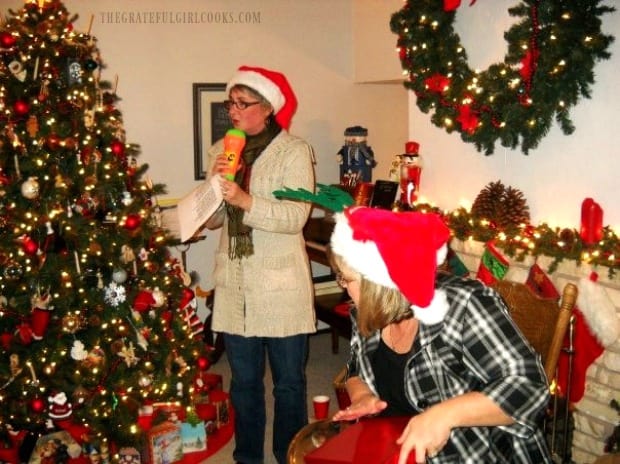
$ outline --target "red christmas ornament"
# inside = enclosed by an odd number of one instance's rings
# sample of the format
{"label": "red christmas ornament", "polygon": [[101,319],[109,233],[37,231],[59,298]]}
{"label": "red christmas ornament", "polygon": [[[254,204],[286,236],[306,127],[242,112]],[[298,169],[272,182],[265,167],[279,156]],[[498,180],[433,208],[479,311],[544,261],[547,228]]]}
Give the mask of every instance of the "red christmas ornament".
{"label": "red christmas ornament", "polygon": [[30,406],[33,412],[38,413],[42,413],[45,409],[46,405],[44,400],[38,397],[36,397],[31,401]]}
{"label": "red christmas ornament", "polygon": [[1,168],[0,169],[0,185],[4,185],[5,186],[10,184],[10,178],[3,172]]}
{"label": "red christmas ornament", "polygon": [[399,51],[399,57],[401,61],[405,60],[407,57],[408,52],[406,46],[399,46],[398,53]]}
{"label": "red christmas ornament", "polygon": [[141,222],[141,217],[137,214],[129,214],[126,219],[124,225],[125,229],[130,230],[134,230],[138,228],[140,226]]}
{"label": "red christmas ornament", "polygon": [[33,340],[33,332],[31,326],[27,323],[22,323],[18,325],[15,333],[19,336],[20,342],[24,345],[29,345]]}
{"label": "red christmas ornament", "polygon": [[204,356],[200,356],[197,361],[198,368],[201,370],[205,370],[209,368],[210,364],[210,362],[208,358]]}
{"label": "red christmas ornament", "polygon": [[165,326],[168,327],[170,324],[173,316],[171,311],[169,310],[165,310],[167,311],[162,312],[161,317],[162,321],[163,321]]}
{"label": "red christmas ornament", "polygon": [[32,256],[36,255],[39,250],[38,244],[33,240],[29,237],[25,237],[22,243],[22,247],[24,252],[29,255]]}
{"label": "red christmas ornament", "polygon": [[111,142],[110,147],[111,152],[117,157],[121,157],[124,156],[125,152],[125,145],[121,142],[117,140],[115,140]]}
{"label": "red christmas ornament", "polygon": [[10,345],[14,335],[8,332],[3,332],[0,336],[0,343],[4,350],[7,351],[10,349]]}
{"label": "red christmas ornament", "polygon": [[85,165],[89,165],[91,161],[92,153],[93,155],[92,148],[88,146],[85,146],[80,150],[79,154],[81,163]]}
{"label": "red christmas ornament", "polygon": [[182,291],[182,295],[180,303],[180,309],[183,309],[191,303],[195,296],[195,293],[189,288],[185,287]]}
{"label": "red christmas ornament", "polygon": [[11,33],[4,31],[0,33],[0,46],[3,48],[10,48],[15,45],[16,41],[16,39]]}
{"label": "red christmas ornament", "polygon": [[46,144],[48,148],[52,150],[56,150],[60,145],[60,137],[56,134],[53,133],[48,136],[46,140]]}
{"label": "red christmas ornament", "polygon": [[135,299],[133,305],[133,309],[138,312],[143,312],[149,309],[155,304],[155,300],[151,292],[146,290],[141,290],[138,294]]}
{"label": "red christmas ornament", "polygon": [[15,113],[22,116],[28,114],[30,107],[28,103],[26,101],[22,100],[16,100],[13,106]]}

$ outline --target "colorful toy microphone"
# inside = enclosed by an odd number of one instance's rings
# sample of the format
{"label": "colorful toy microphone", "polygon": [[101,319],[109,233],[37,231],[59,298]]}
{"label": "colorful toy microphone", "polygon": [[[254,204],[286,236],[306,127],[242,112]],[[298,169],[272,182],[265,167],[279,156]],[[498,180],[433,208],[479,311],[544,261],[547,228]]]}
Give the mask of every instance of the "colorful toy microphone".
{"label": "colorful toy microphone", "polygon": [[230,181],[234,181],[241,154],[246,142],[246,137],[244,132],[238,129],[229,129],[224,136],[224,153],[228,160],[228,169],[223,173],[226,179]]}

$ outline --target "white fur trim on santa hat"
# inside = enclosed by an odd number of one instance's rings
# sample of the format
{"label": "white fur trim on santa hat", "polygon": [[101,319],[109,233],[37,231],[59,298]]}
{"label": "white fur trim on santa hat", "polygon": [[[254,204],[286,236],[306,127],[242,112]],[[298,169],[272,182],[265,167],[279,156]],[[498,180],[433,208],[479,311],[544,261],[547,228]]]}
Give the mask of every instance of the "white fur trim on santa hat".
{"label": "white fur trim on santa hat", "polygon": [[238,70],[227,84],[226,91],[227,95],[229,93],[231,88],[236,85],[244,85],[253,89],[260,93],[272,106],[274,108],[274,112],[277,113],[284,106],[286,99],[280,89],[275,83],[259,72],[250,70]]}
{"label": "white fur trim on santa hat", "polygon": [[435,291],[433,298],[428,307],[424,308],[420,308],[414,305],[410,306],[415,316],[421,323],[428,325],[436,324],[442,322],[449,309],[449,305],[446,294],[444,290],[439,289]]}
{"label": "white fur trim on santa hat", "polygon": [[336,213],[336,222],[333,233],[331,237],[331,247],[336,254],[342,257],[348,266],[353,270],[360,273],[367,279],[377,284],[390,288],[396,289],[397,287],[391,278],[375,243],[371,241],[364,242],[353,239],[353,231],[349,225],[348,221],[343,213]]}
{"label": "white fur trim on santa hat", "polygon": [[604,347],[608,347],[614,343],[618,338],[620,334],[620,320],[613,303],[603,287],[591,278],[584,277],[579,280],[578,291],[577,306],[583,315],[590,329]]}

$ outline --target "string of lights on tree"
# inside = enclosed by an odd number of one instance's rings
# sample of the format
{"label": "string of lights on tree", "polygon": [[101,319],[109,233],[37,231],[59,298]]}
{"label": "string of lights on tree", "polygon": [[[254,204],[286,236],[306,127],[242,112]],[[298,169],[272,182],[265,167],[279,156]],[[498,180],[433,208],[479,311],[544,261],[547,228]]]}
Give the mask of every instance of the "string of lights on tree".
{"label": "string of lights on tree", "polygon": [[5,437],[18,433],[43,434],[51,420],[56,428],[68,430],[80,444],[94,439],[121,446],[141,444],[140,408],[153,402],[174,401],[190,408],[194,399],[193,385],[198,371],[208,368],[190,278],[167,248],[173,242],[161,222],[156,198],[166,190],[146,177],[148,165],[136,163],[140,146],[127,142],[115,84],[102,79],[103,61],[94,35],[73,30],[77,16],[70,15],[60,0],[26,0],[24,7],[0,18],[0,269],[0,452],[6,451]]}
{"label": "string of lights on tree", "polygon": [[[489,155],[493,153],[497,143],[512,149],[519,148],[525,154],[537,146],[556,121],[565,135],[572,134],[575,128],[568,111],[582,98],[590,98],[595,62],[610,58],[608,48],[615,38],[601,32],[601,16],[614,11],[614,7],[602,5],[602,0],[561,1],[557,0],[522,0],[507,11],[518,21],[503,35],[509,46],[503,62],[493,64],[485,70],[473,70],[468,63],[467,52],[454,28],[455,15],[461,0],[409,0],[390,20],[391,31],[398,35],[397,48],[404,72],[408,77],[404,85],[415,93],[417,106],[425,113],[431,113],[431,122],[449,133],[458,132],[463,141],[474,144],[477,150]],[[469,7],[484,8],[484,3],[473,0]]]}

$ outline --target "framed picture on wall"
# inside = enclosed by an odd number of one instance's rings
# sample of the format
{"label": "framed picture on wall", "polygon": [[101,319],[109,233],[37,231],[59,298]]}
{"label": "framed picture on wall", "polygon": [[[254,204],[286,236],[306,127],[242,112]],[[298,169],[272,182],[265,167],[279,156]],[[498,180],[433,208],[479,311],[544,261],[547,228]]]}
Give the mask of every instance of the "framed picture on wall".
{"label": "framed picture on wall", "polygon": [[205,168],[203,164],[206,157],[206,153],[209,147],[216,141],[224,136],[226,132],[231,126],[229,118],[223,102],[227,98],[225,90],[227,85],[223,83],[193,83],[193,114],[194,136],[194,176],[195,180],[201,180],[206,178]]}

